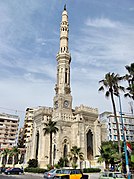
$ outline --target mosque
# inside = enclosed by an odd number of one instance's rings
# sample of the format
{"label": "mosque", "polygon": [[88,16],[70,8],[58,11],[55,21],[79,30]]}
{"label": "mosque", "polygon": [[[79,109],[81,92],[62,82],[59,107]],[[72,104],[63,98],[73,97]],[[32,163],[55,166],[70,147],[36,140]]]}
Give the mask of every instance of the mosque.
{"label": "mosque", "polygon": [[33,121],[32,134],[31,138],[28,140],[26,148],[26,160],[38,158],[38,163],[40,168],[48,166],[49,160],[49,147],[50,143],[49,139],[49,135],[44,135],[43,129],[45,125],[49,120],[56,121],[59,131],[55,134],[53,134],[52,143],[52,163],[55,164],[58,162],[60,157],[66,157],[73,145],[81,148],[81,152],[83,152],[84,156],[83,166],[96,166],[97,162],[95,155],[99,155],[99,148],[101,144],[101,128],[100,124],[98,120],[98,109],[82,105],[78,106],[73,109],[72,106],[72,99],[70,81],[70,73],[71,55],[69,51],[68,45],[69,41],[69,29],[68,14],[65,5],[62,14],[62,18],[60,26],[60,45],[59,50],[56,57],[57,63],[57,79],[55,87],[55,95],[53,99],[53,107],[41,107],[34,111]]}

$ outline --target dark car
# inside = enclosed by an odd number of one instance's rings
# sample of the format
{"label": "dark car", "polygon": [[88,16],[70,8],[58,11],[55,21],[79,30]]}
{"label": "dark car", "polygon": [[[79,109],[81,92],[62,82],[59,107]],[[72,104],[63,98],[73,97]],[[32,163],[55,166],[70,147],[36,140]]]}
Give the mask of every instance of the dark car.
{"label": "dark car", "polygon": [[9,168],[11,169],[7,169],[3,172],[8,175],[13,174],[23,174],[24,170],[23,172],[23,169],[19,168]]}
{"label": "dark car", "polygon": [[5,167],[0,167],[0,173],[4,172],[6,169]]}

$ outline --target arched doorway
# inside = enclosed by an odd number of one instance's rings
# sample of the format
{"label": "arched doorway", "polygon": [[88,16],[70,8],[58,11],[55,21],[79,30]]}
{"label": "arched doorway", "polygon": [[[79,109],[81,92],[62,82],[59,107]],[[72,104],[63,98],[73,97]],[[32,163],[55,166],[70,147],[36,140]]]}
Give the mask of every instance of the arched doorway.
{"label": "arched doorway", "polygon": [[93,135],[90,129],[87,134],[87,159],[89,160],[93,159]]}
{"label": "arched doorway", "polygon": [[69,165],[68,156],[67,158],[68,152],[68,143],[67,139],[64,139],[63,146],[63,159],[64,165],[63,163],[64,167],[68,167]]}

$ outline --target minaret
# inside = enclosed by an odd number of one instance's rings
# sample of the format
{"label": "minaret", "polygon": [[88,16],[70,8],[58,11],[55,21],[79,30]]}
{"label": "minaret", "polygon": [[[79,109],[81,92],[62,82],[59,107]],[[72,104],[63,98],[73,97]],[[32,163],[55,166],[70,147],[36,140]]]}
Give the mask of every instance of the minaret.
{"label": "minaret", "polygon": [[72,109],[72,99],[70,85],[70,68],[71,56],[69,52],[68,45],[68,35],[69,31],[68,16],[66,9],[66,4],[62,13],[62,19],[60,27],[60,47],[59,52],[58,52],[56,57],[57,61],[57,82],[55,86],[56,95],[54,98],[54,109],[57,110],[62,110],[66,109],[67,111],[70,109]]}

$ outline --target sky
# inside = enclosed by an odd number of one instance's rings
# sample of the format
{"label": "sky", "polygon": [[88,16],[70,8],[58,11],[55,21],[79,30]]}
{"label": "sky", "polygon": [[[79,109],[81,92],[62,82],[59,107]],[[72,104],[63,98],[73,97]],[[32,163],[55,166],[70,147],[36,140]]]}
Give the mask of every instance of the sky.
{"label": "sky", "polygon": [[[69,23],[69,50],[71,54],[71,93],[73,97],[73,108],[82,104],[94,108],[98,108],[100,114],[105,111],[112,111],[112,108],[110,99],[106,99],[103,92],[97,92],[100,86],[99,81],[103,79],[107,72],[123,75],[127,73],[125,66],[134,62],[134,0],[67,0],[25,0],[0,0],[0,111],[1,113],[5,112],[11,114],[15,114],[20,116],[20,126],[23,126],[26,107],[33,107],[42,106],[53,107],[53,98],[55,94],[54,88],[56,83],[56,70],[57,66],[56,55],[59,50],[59,41],[61,16],[65,3],[67,8]],[[130,113],[130,99],[124,99],[122,95],[122,110],[125,112]],[[116,105],[118,111],[118,101],[116,98]]]}

